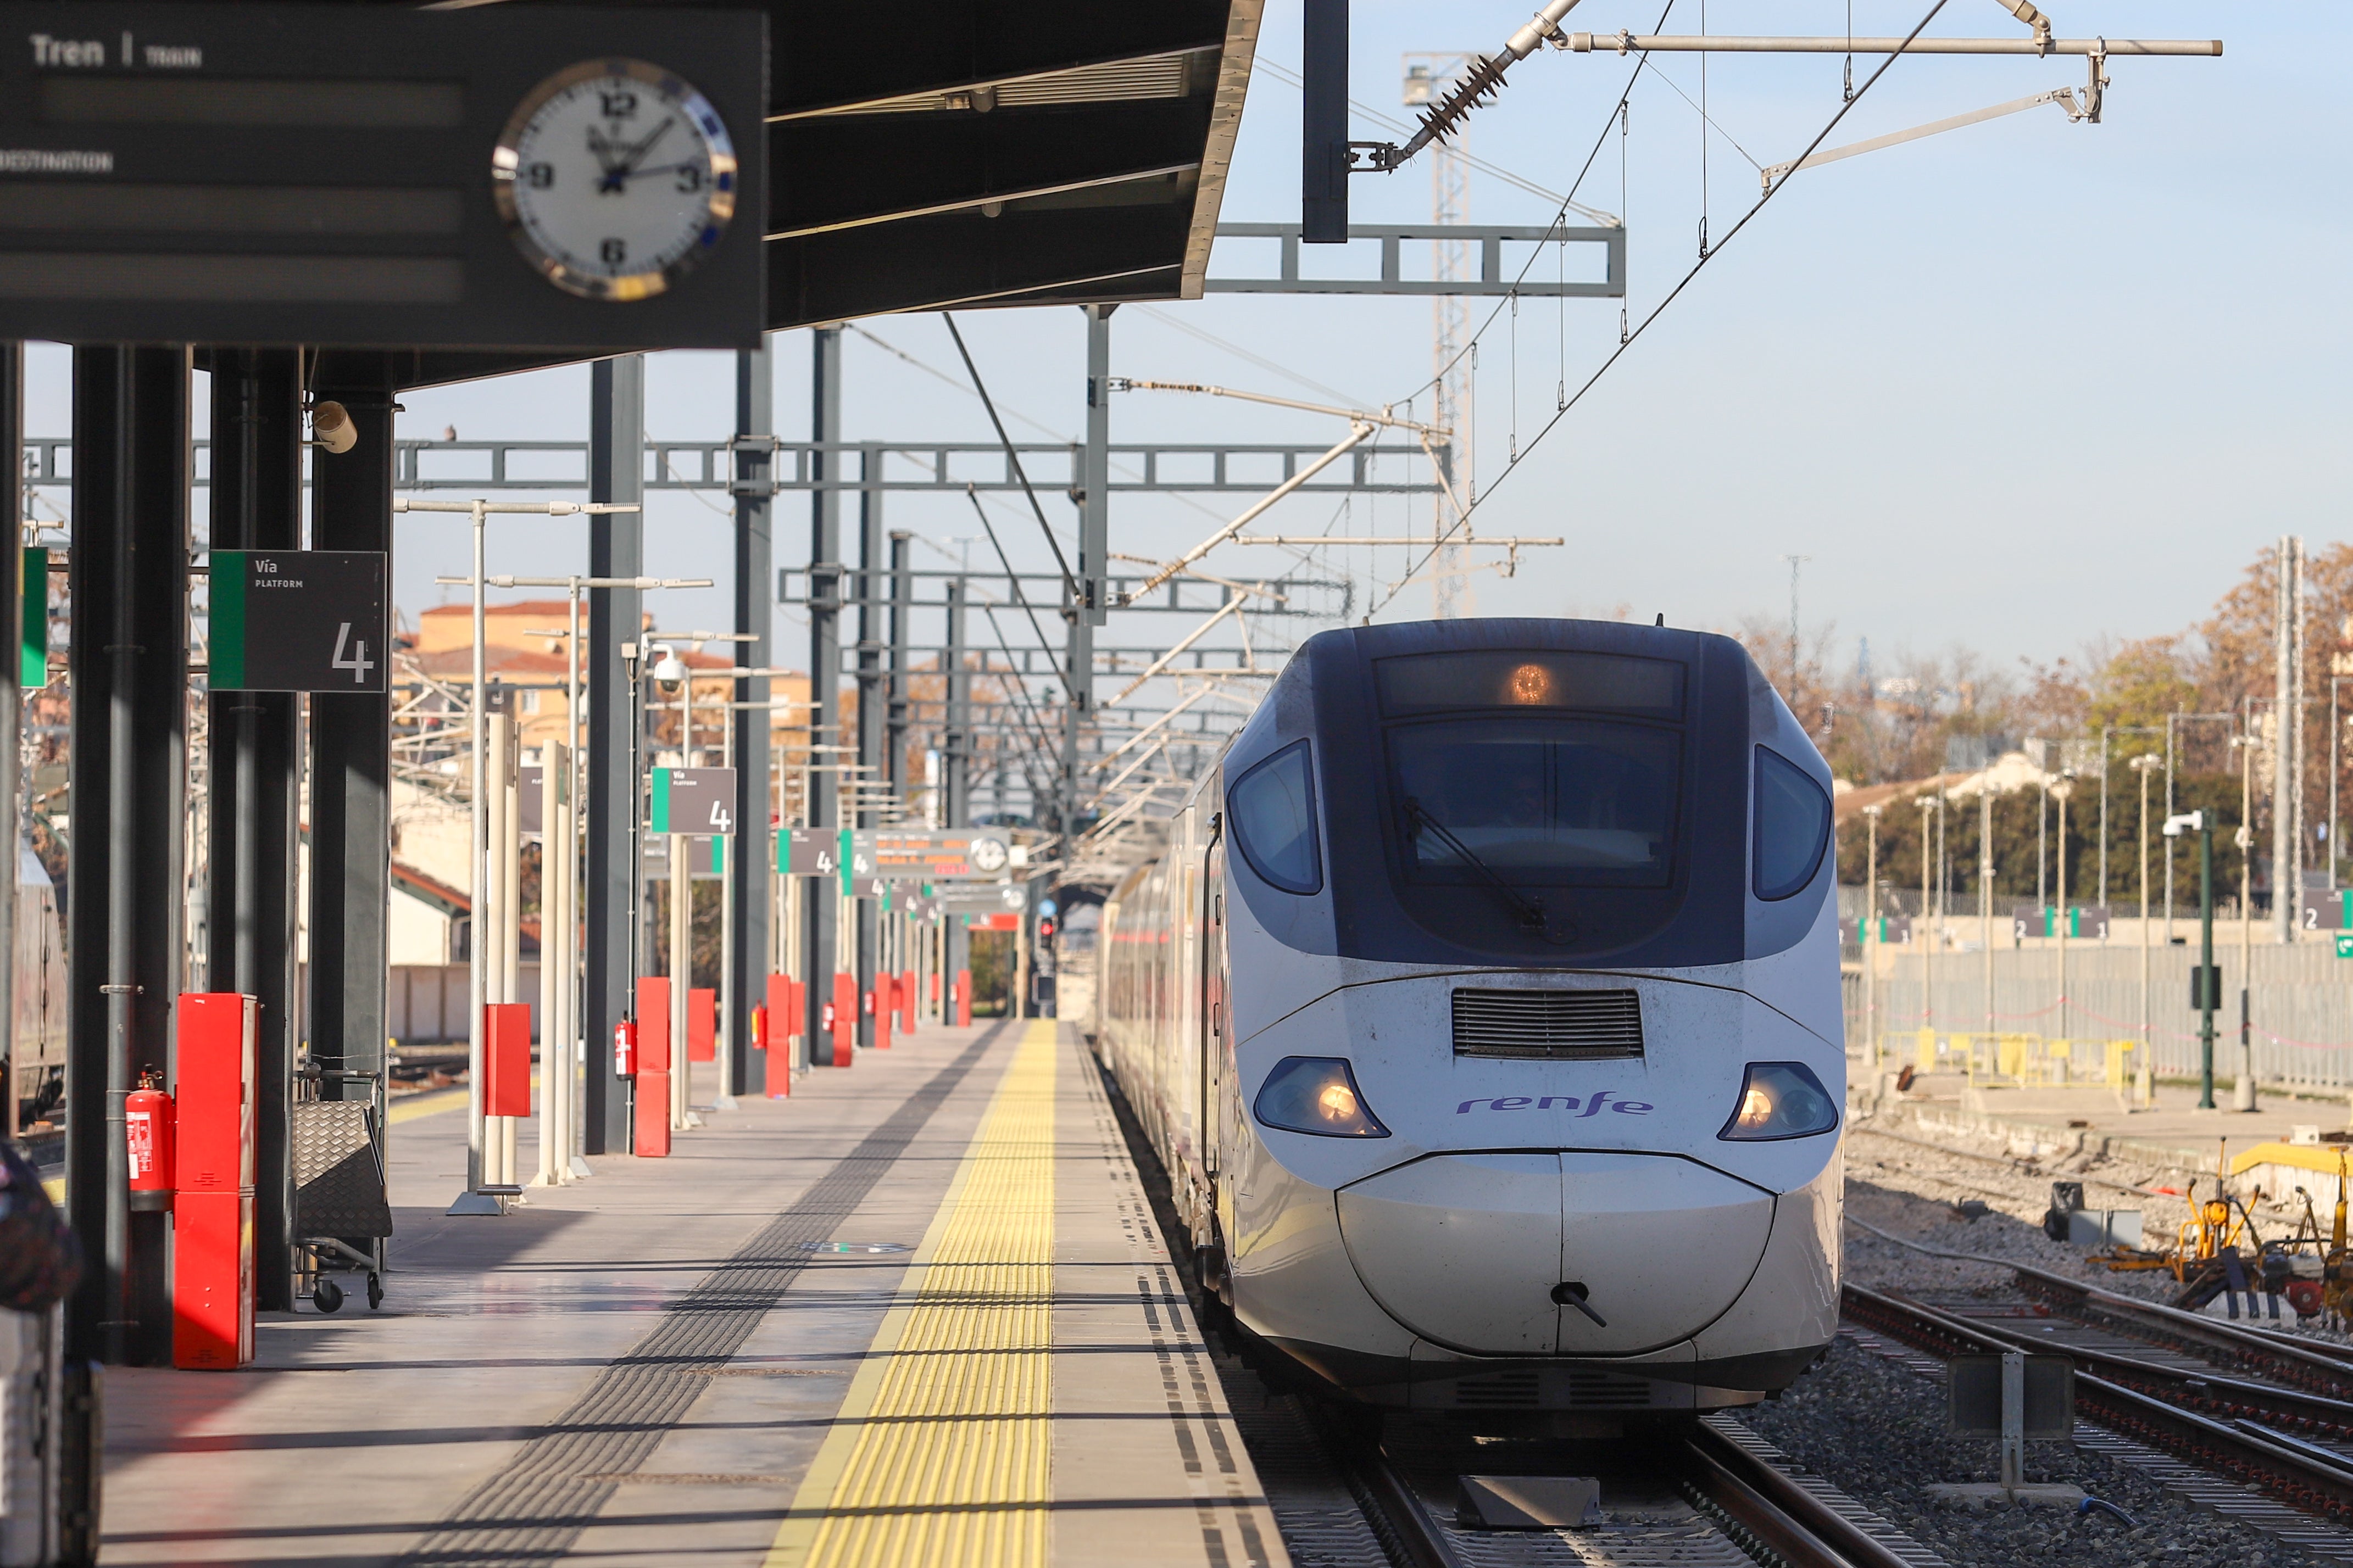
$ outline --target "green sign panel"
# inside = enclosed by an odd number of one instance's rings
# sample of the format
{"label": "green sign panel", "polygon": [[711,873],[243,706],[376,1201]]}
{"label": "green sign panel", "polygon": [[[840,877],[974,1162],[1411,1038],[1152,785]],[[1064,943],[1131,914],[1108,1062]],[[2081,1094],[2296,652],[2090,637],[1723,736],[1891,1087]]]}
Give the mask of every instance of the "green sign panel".
{"label": "green sign panel", "polygon": [[24,550],[21,605],[22,623],[22,650],[20,663],[20,685],[26,689],[38,689],[47,685],[47,656],[48,550],[45,547],[30,547]]}
{"label": "green sign panel", "polygon": [[232,689],[383,694],[388,689],[386,554],[368,552],[271,552],[215,549],[210,554],[209,685],[214,690]]}
{"label": "green sign panel", "polygon": [[658,834],[726,835],[734,833],[733,811],[736,788],[736,770],[730,768],[663,768],[653,770],[650,830]]}
{"label": "green sign panel", "polygon": [[2335,933],[2334,940],[2336,957],[2342,959],[2353,959],[2353,931],[2341,931]]}

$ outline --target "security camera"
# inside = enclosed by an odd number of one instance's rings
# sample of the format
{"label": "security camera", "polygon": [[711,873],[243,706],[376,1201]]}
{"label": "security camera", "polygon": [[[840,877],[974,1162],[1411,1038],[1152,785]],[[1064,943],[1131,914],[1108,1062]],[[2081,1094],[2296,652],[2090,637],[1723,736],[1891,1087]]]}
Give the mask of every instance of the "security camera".
{"label": "security camera", "polygon": [[355,446],[357,437],[356,426],[344,406],[338,402],[328,400],[317,403],[311,410],[311,426],[314,444],[333,454],[346,453]]}
{"label": "security camera", "polygon": [[687,678],[688,670],[673,649],[667,645],[656,645],[652,650],[657,659],[649,672],[655,681],[663,688],[673,689]]}

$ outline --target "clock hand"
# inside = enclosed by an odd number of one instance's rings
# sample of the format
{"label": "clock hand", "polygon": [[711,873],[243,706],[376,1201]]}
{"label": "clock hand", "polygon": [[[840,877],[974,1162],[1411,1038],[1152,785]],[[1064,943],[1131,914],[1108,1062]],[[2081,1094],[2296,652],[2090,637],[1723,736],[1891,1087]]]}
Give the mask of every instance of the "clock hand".
{"label": "clock hand", "polygon": [[674,120],[667,118],[642,141],[629,147],[624,168],[632,168],[649,152],[651,148],[670,127],[674,123]]}
{"label": "clock hand", "polygon": [[604,147],[618,155],[607,158],[603,151],[597,153],[603,172],[596,188],[600,194],[622,194],[637,165],[674,122],[674,119],[667,118],[642,140],[635,143],[609,142]]}
{"label": "clock hand", "polygon": [[618,172],[614,177],[617,180],[627,180],[644,175],[669,174],[690,170],[701,170],[702,165],[690,160],[670,164],[647,167],[634,167]]}

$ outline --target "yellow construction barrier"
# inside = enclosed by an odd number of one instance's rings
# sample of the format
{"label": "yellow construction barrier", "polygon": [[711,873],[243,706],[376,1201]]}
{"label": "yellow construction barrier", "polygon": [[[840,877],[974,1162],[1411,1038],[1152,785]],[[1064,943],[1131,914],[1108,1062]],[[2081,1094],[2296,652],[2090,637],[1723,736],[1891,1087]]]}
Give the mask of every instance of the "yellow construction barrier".
{"label": "yellow construction barrier", "polygon": [[2129,1039],[2105,1041],[2105,1081],[2107,1089],[2120,1090],[2130,1086],[2137,1064],[2134,1053],[2140,1047],[2140,1042]]}
{"label": "yellow construction barrier", "polygon": [[1920,1073],[1935,1072],[1937,1067],[1937,1037],[1934,1028],[1924,1028],[1916,1032],[1915,1068]]}

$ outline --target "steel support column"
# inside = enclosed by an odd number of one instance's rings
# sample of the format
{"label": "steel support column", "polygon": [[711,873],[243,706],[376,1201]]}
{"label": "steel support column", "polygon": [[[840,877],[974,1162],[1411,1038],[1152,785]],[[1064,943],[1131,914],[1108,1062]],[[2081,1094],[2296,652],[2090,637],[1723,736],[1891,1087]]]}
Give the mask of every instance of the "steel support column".
{"label": "steel support column", "polygon": [[[208,695],[209,847],[206,916],[210,933],[208,989],[253,994],[259,1000],[256,1111],[255,1260],[258,1306],[266,1310],[293,1307],[290,1118],[301,999],[296,929],[301,710],[296,693],[218,690]],[[214,548],[296,551],[302,546],[302,425],[299,358],[293,350],[218,350],[214,353],[211,383],[213,447],[210,540]]]}
{"label": "steel support column", "polygon": [[[965,610],[967,584],[961,577],[945,584],[945,703],[942,740],[942,825],[946,827],[970,826],[971,679],[965,649]],[[945,937],[943,946],[943,989],[969,965],[967,936],[960,912],[943,914]]]}
{"label": "steel support column", "polygon": [[[738,792],[734,810],[738,834],[727,867],[733,909],[729,958],[733,985],[723,1026],[736,1093],[758,1096],[765,1090],[765,1055],[751,1050],[751,1013],[765,999],[775,858],[770,774],[772,715],[766,709],[771,689],[768,677],[739,679],[731,717]],[[772,517],[774,489],[774,361],[768,338],[759,349],[736,355],[734,631],[753,640],[737,645],[739,665],[758,669],[771,665]]]}
{"label": "steel support column", "polygon": [[[886,559],[883,534],[883,494],[871,484],[881,477],[881,453],[871,450],[860,453],[860,478],[869,484],[859,491],[860,570],[857,575],[857,665],[856,760],[860,770],[850,777],[859,791],[855,826],[871,830],[881,818],[871,807],[872,785],[885,778],[882,614]],[[869,1009],[880,958],[880,900],[854,899],[856,991],[860,1007],[855,1041],[861,1049],[874,1045],[876,1020]]]}
{"label": "steel support column", "polygon": [[[17,808],[20,790],[22,718],[21,667],[24,552],[20,547],[0,552],[0,649],[6,667],[0,674],[0,838],[14,847],[23,841]],[[23,344],[17,342],[0,342],[0,505],[11,518],[25,516],[23,443]],[[18,1131],[16,1117],[16,1094],[13,1030],[0,1031],[0,1138],[12,1137]],[[0,899],[0,952],[16,952],[16,899]],[[0,1018],[15,1018],[14,964],[0,963]]]}
{"label": "steel support column", "polygon": [[[322,1073],[321,1097],[330,1100],[369,1100],[375,1092],[371,1077],[386,1071],[388,962],[390,695],[318,693],[311,700],[310,1063]],[[391,582],[396,383],[393,357],[383,353],[324,354],[318,363],[311,389],[318,399],[342,402],[353,420],[357,440],[341,455],[320,454],[312,472],[312,548],[385,552]],[[382,1159],[384,1128],[375,1132]]]}
{"label": "steel support column", "polygon": [[164,1214],[131,1210],[124,1106],[127,1094],[147,1075],[168,1080],[173,1003],[183,984],[188,517],[189,360],[183,347],[112,347],[75,350],[73,414],[77,447],[70,580],[77,633],[70,643],[73,853],[69,869],[68,1154],[68,1211],[89,1252],[86,1276],[68,1317],[69,1355],[143,1365],[169,1361],[170,1328],[164,1271]]}
{"label": "steel support column", "polygon": [[[583,1148],[590,1154],[627,1152],[630,1148],[628,1085],[617,1074],[612,1042],[616,1028],[631,1015],[637,967],[639,883],[638,658],[625,656],[642,637],[641,594],[636,589],[600,587],[587,590],[586,909],[583,1031],[586,1079]],[[628,354],[592,365],[589,481],[592,502],[643,503],[643,357]],[[643,574],[642,514],[636,511],[591,514],[589,574],[607,578],[633,578]]]}
{"label": "steel support column", "polygon": [[884,744],[881,777],[892,784],[903,801],[908,793],[905,757],[911,703],[910,641],[912,633],[913,604],[910,551],[913,535],[905,530],[890,532],[890,605],[888,629],[890,645]]}
{"label": "steel support column", "polygon": [[1109,324],[1113,305],[1084,306],[1087,326],[1086,422],[1081,466],[1082,494],[1077,577],[1082,602],[1069,606],[1068,682],[1063,752],[1056,818],[1067,842],[1077,836],[1081,784],[1081,733],[1092,710],[1093,628],[1107,623],[1109,464]]}
{"label": "steel support column", "polygon": [[[838,629],[840,606],[839,491],[823,487],[813,489],[808,603],[810,635],[810,737],[813,744],[839,742],[840,656]],[[805,1039],[812,1065],[831,1065],[830,1043],[820,1039],[824,1010],[830,1004],[839,958],[836,921],[839,884],[830,878],[804,878],[797,890],[804,901]],[[812,479],[838,479],[839,456],[828,448],[839,440],[841,423],[841,330],[823,327],[812,332],[812,438],[829,449],[811,456]],[[839,829],[837,773],[811,773],[806,819],[814,834]],[[840,755],[818,752],[818,758]]]}

